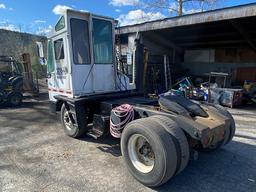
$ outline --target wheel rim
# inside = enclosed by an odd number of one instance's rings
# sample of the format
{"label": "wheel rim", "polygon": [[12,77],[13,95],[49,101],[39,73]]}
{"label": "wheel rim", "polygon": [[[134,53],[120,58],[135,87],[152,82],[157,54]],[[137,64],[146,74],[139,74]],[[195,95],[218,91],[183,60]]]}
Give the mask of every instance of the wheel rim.
{"label": "wheel rim", "polygon": [[64,116],[63,120],[65,125],[68,130],[73,130],[74,128],[72,121],[72,118],[71,120],[70,115],[68,111],[66,110],[64,114]]}
{"label": "wheel rim", "polygon": [[143,173],[149,173],[154,168],[155,160],[155,154],[151,146],[148,141],[143,135],[139,134],[135,134],[131,136],[128,142],[128,151],[129,157],[134,167],[139,171]]}

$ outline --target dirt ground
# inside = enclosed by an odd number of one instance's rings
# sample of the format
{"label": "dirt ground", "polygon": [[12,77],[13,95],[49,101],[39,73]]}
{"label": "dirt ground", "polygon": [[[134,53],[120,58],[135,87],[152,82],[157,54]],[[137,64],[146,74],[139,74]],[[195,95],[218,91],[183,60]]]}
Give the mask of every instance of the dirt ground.
{"label": "dirt ground", "polygon": [[70,138],[65,136],[59,121],[59,115],[49,114],[48,107],[47,97],[35,99],[29,99],[20,107],[15,109],[5,108],[0,110],[0,191],[5,192],[30,191],[131,191],[168,191],[183,192],[187,191],[194,192],[219,192],[223,191],[228,192],[256,192],[256,109],[234,109],[230,110],[236,120],[237,126],[237,132],[232,142],[220,150],[212,153],[200,153],[198,161],[190,161],[188,166],[183,172],[172,179],[166,184],[159,188],[151,189],[144,186],[139,183],[130,175],[125,167],[120,153],[119,142],[115,140],[109,139],[96,141],[92,139],[85,137],[79,140]]}

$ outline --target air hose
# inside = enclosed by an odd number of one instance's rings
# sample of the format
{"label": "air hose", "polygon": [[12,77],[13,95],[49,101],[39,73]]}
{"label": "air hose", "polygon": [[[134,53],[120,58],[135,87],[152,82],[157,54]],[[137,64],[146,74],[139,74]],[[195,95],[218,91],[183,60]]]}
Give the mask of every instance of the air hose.
{"label": "air hose", "polygon": [[120,138],[122,133],[122,131],[127,124],[133,120],[134,120],[134,110],[132,106],[128,104],[124,104],[112,109],[111,113],[110,124],[110,132],[112,136],[116,138]]}

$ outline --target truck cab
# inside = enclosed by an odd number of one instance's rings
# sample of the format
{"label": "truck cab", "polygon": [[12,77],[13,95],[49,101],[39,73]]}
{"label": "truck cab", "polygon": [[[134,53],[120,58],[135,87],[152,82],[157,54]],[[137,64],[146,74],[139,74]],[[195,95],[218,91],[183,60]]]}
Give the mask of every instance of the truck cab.
{"label": "truck cab", "polygon": [[116,21],[112,18],[95,15],[90,13],[71,10],[67,10],[65,14],[61,16],[51,33],[48,39],[48,82],[49,96],[51,101],[56,101],[55,96],[60,94],[71,98],[75,98],[88,95],[113,92],[124,90],[128,90],[135,89],[135,84],[129,83],[129,79],[125,75],[118,73],[118,70],[115,64],[116,63],[115,46],[115,25]]}

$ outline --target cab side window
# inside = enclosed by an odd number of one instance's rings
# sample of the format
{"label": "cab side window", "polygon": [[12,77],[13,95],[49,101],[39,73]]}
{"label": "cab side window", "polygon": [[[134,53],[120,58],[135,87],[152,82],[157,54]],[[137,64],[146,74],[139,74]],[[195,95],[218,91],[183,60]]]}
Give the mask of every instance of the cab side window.
{"label": "cab side window", "polygon": [[55,55],[55,59],[58,60],[64,59],[64,46],[63,39],[59,39],[55,41],[54,42],[54,47]]}

